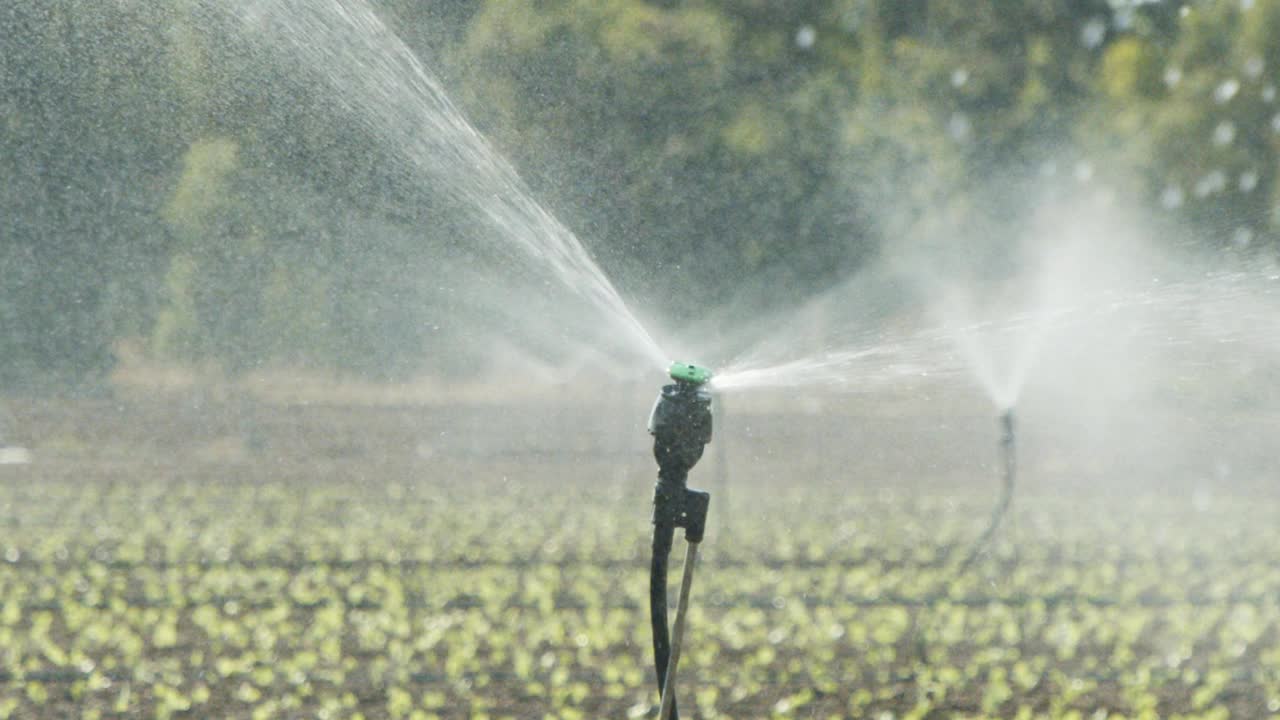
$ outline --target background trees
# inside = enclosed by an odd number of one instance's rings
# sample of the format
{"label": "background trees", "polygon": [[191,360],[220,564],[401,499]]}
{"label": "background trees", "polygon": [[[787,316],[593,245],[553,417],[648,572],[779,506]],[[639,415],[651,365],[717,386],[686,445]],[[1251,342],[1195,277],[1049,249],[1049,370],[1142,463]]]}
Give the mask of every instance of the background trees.
{"label": "background trees", "polygon": [[[1280,35],[1280,0],[1193,3],[879,0],[807,0],[793,3],[629,0],[551,0],[536,3],[375,1],[379,14],[437,74],[468,116],[518,168],[538,199],[583,238],[629,297],[679,324],[709,305],[755,308],[800,301],[909,238],[980,273],[998,267],[1008,247],[989,239],[1016,236],[1030,209],[1012,200],[1050,173],[1123,187],[1126,200],[1161,214],[1196,244],[1248,253],[1273,253],[1277,235]],[[0,376],[6,385],[86,382],[110,366],[113,341],[139,337],[155,356],[218,361],[231,370],[277,361],[335,367],[381,377],[457,366],[457,330],[441,324],[453,301],[431,275],[443,271],[441,249],[475,231],[448,201],[403,184],[385,146],[333,111],[294,76],[268,73],[250,45],[210,26],[207,5],[191,0],[162,4],[13,0],[0,13]]]}

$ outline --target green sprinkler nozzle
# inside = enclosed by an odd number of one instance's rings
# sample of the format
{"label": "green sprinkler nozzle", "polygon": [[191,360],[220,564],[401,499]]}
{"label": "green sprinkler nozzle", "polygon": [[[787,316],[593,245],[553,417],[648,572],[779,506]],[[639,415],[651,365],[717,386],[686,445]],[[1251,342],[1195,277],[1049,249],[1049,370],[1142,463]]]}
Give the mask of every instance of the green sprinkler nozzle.
{"label": "green sprinkler nozzle", "polygon": [[707,368],[688,363],[674,362],[670,365],[668,372],[671,378],[677,382],[697,386],[703,385],[711,380],[713,373]]}

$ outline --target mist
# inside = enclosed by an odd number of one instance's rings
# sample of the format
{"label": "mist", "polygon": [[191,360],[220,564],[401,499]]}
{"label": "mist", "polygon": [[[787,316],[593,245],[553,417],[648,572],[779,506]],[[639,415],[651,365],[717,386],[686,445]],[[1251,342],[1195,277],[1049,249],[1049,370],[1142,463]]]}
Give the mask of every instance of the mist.
{"label": "mist", "polygon": [[0,356],[0,522],[2,526],[0,716],[141,715],[444,717],[657,717],[653,669],[665,684],[666,554],[702,547],[686,482],[711,493],[679,689],[685,716],[1055,717],[1076,714],[1259,716],[1275,711],[1274,509],[1280,361],[1276,93],[1280,3],[1088,3],[1072,8],[877,2],[733,3],[406,3],[389,0],[184,0],[154,5],[21,0],[0,14]]}

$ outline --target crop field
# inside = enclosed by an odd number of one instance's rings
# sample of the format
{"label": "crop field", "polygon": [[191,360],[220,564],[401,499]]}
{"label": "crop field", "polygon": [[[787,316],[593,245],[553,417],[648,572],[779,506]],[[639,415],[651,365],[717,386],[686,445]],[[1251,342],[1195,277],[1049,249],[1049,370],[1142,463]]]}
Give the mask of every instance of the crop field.
{"label": "crop field", "polygon": [[[642,718],[656,715],[648,611],[648,503],[654,468],[642,429],[648,393],[615,393],[605,409],[585,403],[378,407],[238,402],[196,398],[9,403],[36,462],[0,470],[0,717],[491,718]],[[1231,424],[1198,435],[1207,460],[1176,478],[1165,473],[1169,454],[1151,451],[1143,468],[1126,456],[1083,463],[1084,450],[1028,429],[1026,480],[1002,531],[975,565],[959,568],[995,502],[993,421],[957,412],[925,422],[914,408],[860,415],[844,406],[785,410],[730,406],[721,433],[690,481],[713,492],[711,521],[698,566],[679,684],[682,716],[692,718],[1280,718],[1280,490],[1264,448],[1275,422]],[[1137,478],[1126,485],[1109,473],[1119,466]],[[1227,474],[1214,452],[1238,459]]]}

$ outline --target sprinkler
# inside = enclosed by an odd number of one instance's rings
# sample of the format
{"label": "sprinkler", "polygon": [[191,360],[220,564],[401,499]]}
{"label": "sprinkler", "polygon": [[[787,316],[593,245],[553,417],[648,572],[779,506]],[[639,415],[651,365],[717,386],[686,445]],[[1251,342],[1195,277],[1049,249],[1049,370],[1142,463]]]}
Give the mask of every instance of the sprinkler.
{"label": "sprinkler", "polygon": [[[1016,476],[1016,443],[1014,409],[1008,408],[999,417],[1000,436],[999,445],[1003,467],[1002,487],[1001,494],[986,528],[967,553],[964,560],[950,581],[952,582],[965,573],[981,554],[998,529],[1003,518],[1011,504]],[[920,662],[927,665],[931,662],[927,652],[927,643],[923,629],[918,629],[915,639],[916,649]]]}
{"label": "sprinkler", "polygon": [[975,561],[997,530],[1012,501],[1016,477],[1016,444],[1014,410],[1010,407],[999,418],[1001,434],[999,445],[1002,458],[1003,472],[1001,495],[986,529],[979,538],[961,566],[961,571],[965,570]]}
{"label": "sprinkler", "polygon": [[[676,362],[669,367],[669,374],[674,383],[663,386],[649,417],[648,430],[654,439],[653,453],[659,468],[653,503],[653,549],[650,584],[650,599],[656,675],[661,700],[660,715],[661,720],[678,720],[675,704],[675,681],[697,548],[703,537],[710,495],[687,487],[688,472],[697,463],[712,435],[711,394],[704,388],[713,375],[708,369],[695,365]],[[687,548],[674,628],[674,638],[669,638],[667,623],[667,567],[676,527],[684,527]]]}

